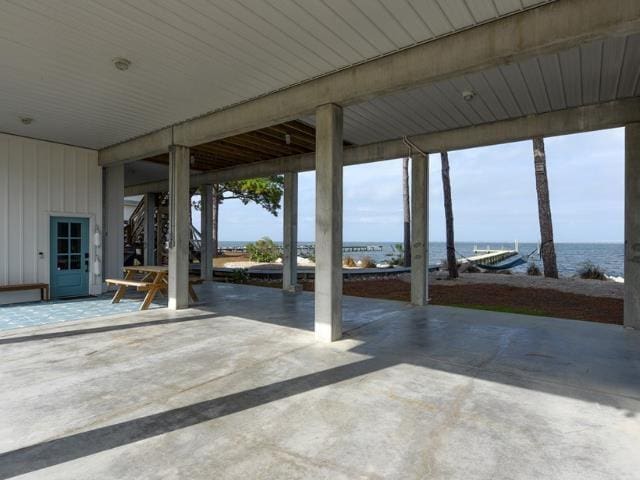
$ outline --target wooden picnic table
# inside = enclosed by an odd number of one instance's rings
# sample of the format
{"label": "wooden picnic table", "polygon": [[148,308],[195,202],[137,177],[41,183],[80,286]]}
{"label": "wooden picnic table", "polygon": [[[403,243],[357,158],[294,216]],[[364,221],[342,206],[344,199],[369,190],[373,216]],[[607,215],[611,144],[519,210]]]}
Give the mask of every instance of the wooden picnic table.
{"label": "wooden picnic table", "polygon": [[[119,303],[126,293],[127,287],[135,287],[137,291],[146,291],[145,297],[140,307],[140,310],[147,310],[158,292],[166,296],[168,288],[168,266],[142,265],[140,266],[130,266],[124,267],[125,276],[124,279],[105,279],[106,284],[118,285],[118,289],[112,299],[112,303]],[[188,286],[190,298],[194,301],[199,301],[192,285],[203,282],[199,277],[190,277]],[[142,276],[136,280],[136,276]]]}

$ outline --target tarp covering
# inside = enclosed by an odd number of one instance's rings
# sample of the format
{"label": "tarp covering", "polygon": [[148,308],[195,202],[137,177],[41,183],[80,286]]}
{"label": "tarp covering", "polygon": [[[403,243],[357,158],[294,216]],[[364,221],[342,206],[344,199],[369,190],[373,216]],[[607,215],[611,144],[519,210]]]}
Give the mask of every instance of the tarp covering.
{"label": "tarp covering", "polygon": [[476,266],[482,269],[495,271],[508,269],[528,263],[526,259],[521,256],[517,258],[505,263],[494,265],[485,265],[480,263],[474,262]]}

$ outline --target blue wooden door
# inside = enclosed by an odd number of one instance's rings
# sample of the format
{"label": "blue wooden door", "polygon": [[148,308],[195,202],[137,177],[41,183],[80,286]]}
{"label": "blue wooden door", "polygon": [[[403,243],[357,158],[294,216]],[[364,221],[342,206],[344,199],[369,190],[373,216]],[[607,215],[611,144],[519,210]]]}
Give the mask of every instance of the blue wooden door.
{"label": "blue wooden door", "polygon": [[52,298],[86,296],[89,292],[89,218],[61,217],[51,217],[50,224],[50,239],[51,243],[50,254],[50,285]]}

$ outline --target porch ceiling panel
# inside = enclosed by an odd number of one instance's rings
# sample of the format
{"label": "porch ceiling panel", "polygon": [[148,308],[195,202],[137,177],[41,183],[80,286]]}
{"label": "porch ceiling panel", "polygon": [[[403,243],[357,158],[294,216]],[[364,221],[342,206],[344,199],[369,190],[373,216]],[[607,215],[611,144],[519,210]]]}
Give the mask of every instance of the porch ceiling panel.
{"label": "porch ceiling panel", "polygon": [[[452,129],[585,105],[640,95],[640,34],[591,42],[556,54],[542,56],[480,72],[397,93],[345,108],[344,113],[344,138],[356,144],[364,144],[418,134]],[[474,92],[476,96],[470,101],[465,101],[461,93],[466,90]],[[303,118],[306,123],[314,124],[314,117]]]}
{"label": "porch ceiling panel", "polygon": [[[217,110],[300,82],[546,2],[534,0],[328,0],[308,2],[289,0],[194,0],[187,2],[171,0],[151,0],[96,2],[57,0],[8,0],[0,4],[0,131],[95,148],[101,148],[207,112]],[[117,71],[111,62],[114,57],[125,57],[133,62],[127,72]],[[19,122],[25,115],[36,120],[28,127]]]}

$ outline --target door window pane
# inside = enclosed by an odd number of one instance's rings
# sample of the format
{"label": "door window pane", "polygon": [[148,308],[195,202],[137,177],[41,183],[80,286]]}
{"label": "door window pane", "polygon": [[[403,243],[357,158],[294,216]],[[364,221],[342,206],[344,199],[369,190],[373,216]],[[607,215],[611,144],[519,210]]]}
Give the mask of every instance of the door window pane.
{"label": "door window pane", "polygon": [[71,239],[70,242],[71,248],[70,253],[81,253],[81,239]]}
{"label": "door window pane", "polygon": [[70,236],[73,237],[81,237],[81,223],[72,222],[71,224],[70,222],[71,228]]}
{"label": "door window pane", "polygon": [[68,270],[68,256],[66,255],[58,255],[57,258],[57,269],[60,270]]}
{"label": "door window pane", "polygon": [[66,223],[59,222],[57,225],[57,236],[60,237],[68,237],[68,224]]}
{"label": "door window pane", "polygon": [[70,265],[70,269],[73,270],[77,270],[81,269],[81,255],[70,255],[70,260],[71,258]]}
{"label": "door window pane", "polygon": [[61,254],[65,254],[68,253],[68,241],[65,237],[64,239],[58,239],[57,242],[57,253]]}

